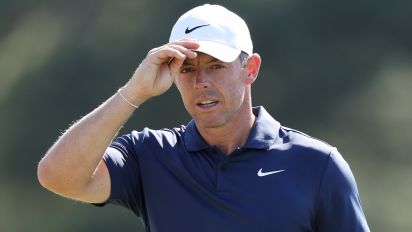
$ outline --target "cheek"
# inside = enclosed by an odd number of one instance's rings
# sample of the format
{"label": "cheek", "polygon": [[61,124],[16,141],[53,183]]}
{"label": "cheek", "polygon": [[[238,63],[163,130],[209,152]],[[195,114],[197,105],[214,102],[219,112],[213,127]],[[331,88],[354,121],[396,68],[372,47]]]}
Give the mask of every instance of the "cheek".
{"label": "cheek", "polygon": [[226,100],[227,101],[231,103],[229,104],[234,104],[239,105],[244,99],[245,90],[245,86],[240,80],[236,80],[238,81],[229,82],[225,84],[226,88],[221,91],[224,96]]}

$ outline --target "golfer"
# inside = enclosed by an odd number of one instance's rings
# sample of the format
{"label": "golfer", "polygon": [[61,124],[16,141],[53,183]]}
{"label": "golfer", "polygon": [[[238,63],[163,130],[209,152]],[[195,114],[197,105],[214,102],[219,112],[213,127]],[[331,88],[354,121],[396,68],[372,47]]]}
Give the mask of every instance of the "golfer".
{"label": "golfer", "polygon": [[[251,37],[246,23],[237,15],[221,6],[207,4],[189,10],[178,19],[171,32],[169,43],[150,50],[129,81],[115,92],[108,100],[70,127],[55,143],[40,162],[38,168],[38,177],[41,184],[51,191],[69,198],[98,205],[115,204],[128,208],[143,221],[146,231],[159,232],[247,232],[364,232],[369,231],[353,175],[348,165],[335,147],[303,133],[283,126],[270,115],[262,106],[252,107],[251,85],[257,80],[262,58],[254,52]],[[146,128],[117,136],[119,130],[132,115],[139,118],[139,109],[147,100],[165,93],[173,84],[178,88],[185,107],[192,118],[186,125],[162,130]]]}

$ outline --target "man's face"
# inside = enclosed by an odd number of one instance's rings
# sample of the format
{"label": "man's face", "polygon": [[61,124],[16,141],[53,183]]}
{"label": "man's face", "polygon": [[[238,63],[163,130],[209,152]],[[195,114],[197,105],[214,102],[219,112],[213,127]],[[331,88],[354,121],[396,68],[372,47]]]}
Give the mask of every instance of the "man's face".
{"label": "man's face", "polygon": [[186,59],[180,70],[179,76],[175,78],[175,83],[181,95],[185,107],[196,123],[198,127],[209,128],[215,128],[223,126],[232,120],[236,117],[242,117],[243,112],[247,106],[245,103],[245,93],[248,86],[244,83],[247,76],[246,70],[238,59],[230,63],[226,63],[216,59],[213,57],[203,53],[199,53],[195,59]]}

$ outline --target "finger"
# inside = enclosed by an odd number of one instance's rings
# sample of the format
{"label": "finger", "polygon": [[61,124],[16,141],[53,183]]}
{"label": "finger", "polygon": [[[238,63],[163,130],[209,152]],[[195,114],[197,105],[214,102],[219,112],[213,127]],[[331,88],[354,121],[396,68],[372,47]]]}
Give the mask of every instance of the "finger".
{"label": "finger", "polygon": [[151,51],[151,52],[148,56],[153,62],[154,63],[159,65],[165,63],[169,64],[175,59],[181,60],[182,63],[186,58],[193,59],[197,56],[197,53],[182,46],[174,44],[170,44],[170,45],[162,47],[162,48],[157,50]]}
{"label": "finger", "polygon": [[[197,54],[193,51],[199,47],[199,43],[193,40],[184,39],[182,40],[176,41],[153,49],[148,52],[148,56],[159,52],[165,49],[175,49],[175,50],[179,51],[191,59],[195,58]],[[169,64],[173,57],[170,57],[167,62]]]}
{"label": "finger", "polygon": [[153,63],[159,65],[166,63],[167,63],[172,59],[182,59],[182,60],[186,59],[186,55],[178,50],[171,47],[165,47],[165,48],[158,50],[149,54],[147,58]]}
{"label": "finger", "polygon": [[186,55],[189,57],[195,57],[195,53],[194,50],[198,48],[197,44],[193,46],[190,46],[186,47],[184,43],[172,43],[150,50],[148,54],[152,54],[163,50],[166,49],[166,50],[171,49],[177,50]]}
{"label": "finger", "polygon": [[194,50],[196,49],[188,49],[188,48],[181,45],[173,44],[169,45],[170,48],[177,50],[186,56],[187,58],[192,59],[196,57],[197,55],[197,54]]}
{"label": "finger", "polygon": [[191,50],[195,50],[199,48],[199,43],[193,40],[185,39],[181,39],[183,40],[180,40],[166,44],[162,46],[151,49],[148,53],[149,54],[153,53],[166,48],[171,47],[177,48],[177,49],[182,51],[182,50],[186,49]]}
{"label": "finger", "polygon": [[184,39],[176,41],[175,41],[169,44],[174,44],[182,46],[190,50],[194,50],[199,48],[199,46],[200,46],[198,42],[194,40]]}

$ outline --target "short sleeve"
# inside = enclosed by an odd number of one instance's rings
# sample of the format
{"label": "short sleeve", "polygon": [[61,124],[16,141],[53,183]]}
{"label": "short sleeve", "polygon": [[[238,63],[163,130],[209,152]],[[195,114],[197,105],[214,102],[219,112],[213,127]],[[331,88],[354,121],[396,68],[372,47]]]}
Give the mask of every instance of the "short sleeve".
{"label": "short sleeve", "polygon": [[132,210],[136,215],[140,216],[142,197],[141,177],[138,157],[136,151],[142,135],[137,132],[132,132],[134,133],[119,137],[108,147],[103,158],[108,168],[111,181],[111,195],[106,203],[110,203],[120,205]]}
{"label": "short sleeve", "polygon": [[320,189],[319,196],[318,208],[316,216],[316,225],[319,232],[328,232],[332,231],[337,232],[369,232],[369,230],[362,207],[355,180],[349,166],[338,151],[335,148],[331,153],[326,167],[324,173]]}

